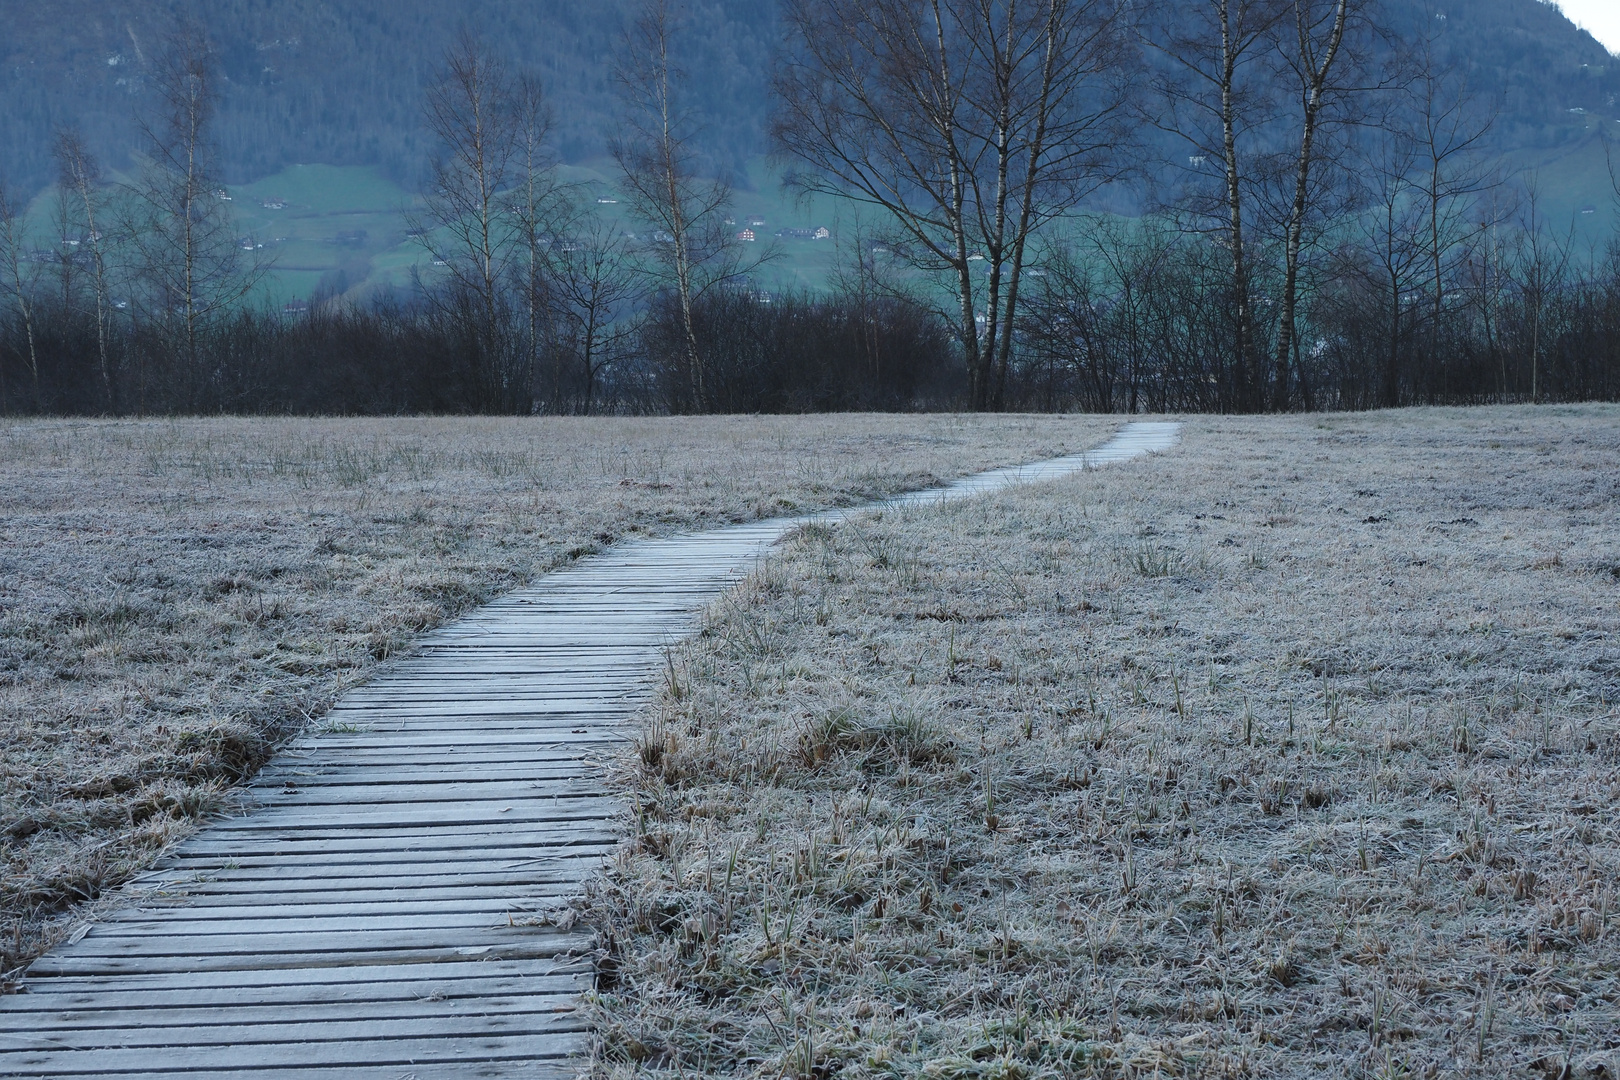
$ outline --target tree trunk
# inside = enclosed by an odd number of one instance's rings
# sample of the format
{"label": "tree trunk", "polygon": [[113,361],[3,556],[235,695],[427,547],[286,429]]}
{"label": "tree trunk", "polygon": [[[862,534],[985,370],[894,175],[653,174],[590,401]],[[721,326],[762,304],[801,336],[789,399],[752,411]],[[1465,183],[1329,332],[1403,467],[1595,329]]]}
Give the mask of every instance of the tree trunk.
{"label": "tree trunk", "polygon": [[1348,0],[1337,0],[1332,28],[1319,65],[1309,47],[1309,34],[1300,4],[1296,4],[1296,25],[1299,47],[1299,62],[1308,73],[1293,198],[1286,230],[1285,275],[1281,317],[1279,321],[1272,404],[1275,411],[1284,411],[1288,404],[1289,364],[1296,332],[1298,273],[1315,141],[1329,75],[1340,50],[1348,16]]}

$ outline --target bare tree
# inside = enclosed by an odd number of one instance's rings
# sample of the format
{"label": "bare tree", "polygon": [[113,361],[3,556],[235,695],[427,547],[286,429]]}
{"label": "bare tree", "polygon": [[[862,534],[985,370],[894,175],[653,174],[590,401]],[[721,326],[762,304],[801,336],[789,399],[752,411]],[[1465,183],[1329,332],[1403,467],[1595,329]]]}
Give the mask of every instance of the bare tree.
{"label": "bare tree", "polygon": [[1480,196],[1500,183],[1487,166],[1481,145],[1494,123],[1494,116],[1476,106],[1465,78],[1450,68],[1439,54],[1439,38],[1448,22],[1430,16],[1429,27],[1410,59],[1416,70],[1406,87],[1404,113],[1410,118],[1408,138],[1416,145],[1420,173],[1418,187],[1422,199],[1429,300],[1428,357],[1430,365],[1439,365],[1441,332],[1450,282],[1470,256],[1469,245],[1478,235],[1472,223]]}
{"label": "bare tree", "polygon": [[744,275],[766,256],[745,265],[726,230],[725,215],[733,194],[725,181],[699,177],[694,141],[696,125],[683,97],[685,78],[673,55],[677,28],[667,0],[648,0],[624,37],[614,75],[621,102],[621,130],[609,147],[620,169],[632,211],[651,230],[653,263],[666,287],[672,287],[681,318],[686,370],[694,408],[702,412],[712,401],[706,364],[694,321],[693,306],[708,290]]}
{"label": "bare tree", "polygon": [[1467,260],[1460,269],[1479,316],[1485,354],[1495,360],[1496,390],[1500,400],[1507,401],[1511,393],[1502,323],[1502,311],[1510,282],[1509,264],[1511,253],[1501,234],[1518,209],[1503,186],[1487,187],[1477,210],[1477,236],[1469,241]]}
{"label": "bare tree", "polygon": [[1513,271],[1525,319],[1529,321],[1530,401],[1538,404],[1541,399],[1541,351],[1549,301],[1566,279],[1573,245],[1573,225],[1567,235],[1560,237],[1551,232],[1542,212],[1538,178],[1533,174],[1526,179],[1524,208],[1519,225],[1520,250],[1517,254]]}
{"label": "bare tree", "polygon": [[36,285],[35,275],[27,251],[22,208],[12,202],[3,182],[0,182],[0,268],[6,276],[0,287],[11,294],[23,324],[27,353],[23,358],[28,367],[32,385],[35,408],[40,406],[39,358],[35,324],[34,296]]}
{"label": "bare tree", "polygon": [[1289,362],[1296,347],[1300,262],[1306,228],[1313,212],[1322,209],[1316,196],[1323,128],[1355,88],[1336,76],[1350,67],[1343,59],[1353,14],[1358,16],[1361,0],[1294,0],[1291,19],[1283,20],[1284,31],[1278,51],[1297,96],[1296,147],[1292,171],[1292,192],[1284,218],[1282,295],[1275,344],[1272,407],[1279,411],[1287,408],[1290,398]]}
{"label": "bare tree", "polygon": [[1368,296],[1382,298],[1384,318],[1379,403],[1391,408],[1400,404],[1403,367],[1412,330],[1409,297],[1418,286],[1423,264],[1422,228],[1424,215],[1418,198],[1417,148],[1397,133],[1386,133],[1374,143],[1377,153],[1363,155],[1360,163],[1367,205],[1356,217],[1357,242],[1341,252],[1335,268],[1337,278],[1364,282]]}
{"label": "bare tree", "polygon": [[[510,406],[518,388],[504,333],[507,271],[521,224],[511,215],[509,190],[520,155],[518,90],[504,64],[476,37],[464,31],[447,51],[442,70],[426,92],[425,113],[428,126],[441,145],[442,153],[434,161],[422,217],[413,222],[424,244],[447,271],[459,297],[450,297],[453,310],[463,311],[470,306],[477,314],[474,328],[485,407]],[[543,125],[543,113],[521,118],[530,124]],[[533,131],[536,153],[544,130]]]}
{"label": "bare tree", "polygon": [[508,210],[516,222],[522,254],[522,289],[526,329],[525,348],[530,411],[539,406],[539,360],[547,299],[546,253],[554,239],[554,221],[566,211],[566,194],[558,182],[548,143],[552,118],[540,81],[526,74],[517,79],[513,93],[513,128],[516,181],[506,198]]}
{"label": "bare tree", "polygon": [[1165,59],[1167,74],[1156,82],[1162,110],[1152,114],[1155,123],[1186,141],[1190,169],[1199,178],[1211,161],[1218,164],[1219,194],[1211,198],[1196,195],[1189,206],[1201,229],[1217,232],[1227,251],[1237,405],[1241,408],[1261,408],[1264,377],[1256,348],[1251,240],[1247,210],[1256,179],[1251,161],[1259,152],[1245,153],[1252,137],[1264,131],[1274,118],[1276,104],[1265,61],[1273,32],[1288,13],[1283,0],[1199,0],[1167,9],[1144,39]]}
{"label": "bare tree", "polygon": [[[198,28],[185,25],[171,37],[153,70],[152,84],[156,99],[154,112],[138,120],[147,156],[130,190],[130,215],[125,224],[147,313],[183,361],[181,408],[196,409],[203,403],[201,340],[211,322],[246,298],[270,267],[259,256],[245,256],[214,169],[210,129],[217,105],[216,73],[210,44]],[[143,363],[139,407],[145,409],[146,380]]]}
{"label": "bare tree", "polygon": [[969,365],[971,402],[975,408],[1000,408],[1004,400],[1021,280],[1031,240],[1039,229],[1117,175],[1128,84],[1127,3],[1110,0],[788,0],[783,9],[790,42],[774,79],[779,106],[771,130],[779,151],[805,167],[791,178],[801,191],[847,197],[885,211],[916,264],[951,279],[959,340]]}
{"label": "bare tree", "polygon": [[59,172],[58,185],[64,207],[71,205],[72,213],[67,215],[79,237],[79,248],[88,269],[97,339],[97,355],[105,408],[111,412],[116,406],[110,347],[111,300],[109,294],[110,272],[107,228],[111,225],[110,194],[104,185],[99,166],[76,130],[64,130],[57,135],[55,151]]}
{"label": "bare tree", "polygon": [[[579,210],[571,220],[560,224],[559,233],[544,250],[544,272],[548,298],[553,354],[561,365],[571,366],[580,383],[578,406],[581,413],[590,414],[603,373],[624,357],[626,349],[638,329],[633,309],[640,291],[634,270],[635,256],[621,232],[611,222],[594,213]],[[561,409],[561,370],[553,380],[553,410]]]}

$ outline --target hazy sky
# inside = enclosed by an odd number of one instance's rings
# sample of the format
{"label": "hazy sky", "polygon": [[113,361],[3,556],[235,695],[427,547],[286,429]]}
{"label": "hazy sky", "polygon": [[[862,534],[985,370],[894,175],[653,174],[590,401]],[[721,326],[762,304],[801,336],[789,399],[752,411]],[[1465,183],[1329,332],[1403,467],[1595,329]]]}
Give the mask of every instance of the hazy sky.
{"label": "hazy sky", "polygon": [[1620,53],[1620,3],[1615,0],[1558,0],[1559,6],[1570,19],[1588,31],[1612,53]]}

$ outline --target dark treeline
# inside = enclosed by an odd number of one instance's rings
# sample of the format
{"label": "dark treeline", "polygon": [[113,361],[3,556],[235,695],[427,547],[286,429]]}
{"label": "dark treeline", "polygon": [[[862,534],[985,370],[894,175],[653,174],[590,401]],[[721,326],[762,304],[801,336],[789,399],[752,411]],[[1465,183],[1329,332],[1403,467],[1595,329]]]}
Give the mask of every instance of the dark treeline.
{"label": "dark treeline", "polygon": [[[839,239],[842,267],[824,293],[773,295],[763,289],[773,252],[734,222],[730,188],[701,148],[707,113],[679,57],[681,38],[701,30],[662,0],[648,0],[626,28],[609,79],[617,106],[609,144],[632,229],[614,223],[558,174],[555,117],[543,83],[465,31],[422,92],[423,127],[436,149],[411,227],[425,260],[412,290],[359,302],[327,296],[268,312],[249,302],[269,269],[237,235],[218,178],[215,135],[220,79],[216,50],[199,27],[181,27],[150,66],[139,168],[111,184],[76,131],[62,128],[53,147],[59,176],[47,243],[26,234],[19,207],[0,190],[0,411],[19,413],[709,412],[927,408],[1251,411],[1620,398],[1620,246],[1583,247],[1572,224],[1548,222],[1534,177],[1505,178],[1487,139],[1497,116],[1451,64],[1445,19],[1395,26],[1375,0],[1200,0],[1165,18],[1126,0],[919,4],[906,0],[784,0],[770,134],[793,188],[849,207],[854,222]],[[1120,188],[1149,209],[1133,218],[1081,211]],[[1175,168],[1147,168],[1166,144],[1175,148]]]}
{"label": "dark treeline", "polygon": [[[123,323],[116,324],[109,349],[118,358],[110,384],[98,372],[97,326],[81,312],[49,305],[34,312],[38,375],[18,358],[29,354],[25,328],[15,319],[0,327],[0,345],[6,355],[0,412],[61,414],[234,413],[377,415],[416,413],[693,412],[692,389],[683,376],[683,327],[672,298],[658,298],[619,357],[589,379],[580,354],[557,342],[541,349],[534,369],[495,367],[467,321],[431,305],[379,301],[370,305],[322,304],[298,316],[244,310],[209,326],[200,345],[201,366],[183,365],[164,334]],[[940,362],[951,353],[948,334],[926,309],[888,298],[862,301],[842,294],[762,298],[750,289],[720,289],[698,301],[695,317],[704,340],[711,343],[712,412],[796,412],[912,409],[950,403],[961,374]]]}
{"label": "dark treeline", "polygon": [[[1331,276],[1311,292],[1289,363],[1295,385],[1289,407],[1320,410],[1525,401],[1620,400],[1620,248],[1577,269],[1569,243],[1504,227],[1495,246],[1484,236],[1443,282],[1438,308],[1427,284],[1404,280],[1369,249],[1348,244],[1332,252]],[[1232,411],[1247,393],[1236,362],[1238,329],[1229,298],[1225,251],[1169,230],[1144,224],[1128,239],[1104,225],[1086,245],[1092,258],[1082,261],[1067,254],[1050,261],[1022,318],[1023,365],[1014,404],[1036,410],[1067,408],[1105,412]],[[1263,284],[1257,303],[1263,312],[1276,303]],[[1265,353],[1276,346],[1274,332],[1255,343]]]}

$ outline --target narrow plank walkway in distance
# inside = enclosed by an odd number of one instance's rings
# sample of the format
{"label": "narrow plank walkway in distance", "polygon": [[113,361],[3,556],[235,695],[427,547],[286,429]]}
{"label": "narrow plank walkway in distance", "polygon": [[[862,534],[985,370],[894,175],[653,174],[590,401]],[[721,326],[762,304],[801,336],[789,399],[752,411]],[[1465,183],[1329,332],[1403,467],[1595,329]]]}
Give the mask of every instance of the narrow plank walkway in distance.
{"label": "narrow plank walkway in distance", "polygon": [[[425,637],[416,653],[342,698],[317,731],[279,755],[250,788],[252,812],[211,824],[126,888],[127,905],[31,965],[22,994],[0,998],[0,1077],[209,1077],[356,1080],[571,1076],[570,1058],[588,1044],[574,1002],[592,983],[588,934],[545,925],[535,915],[576,895],[618,838],[617,803],[604,788],[591,756],[619,741],[656,684],[665,646],[694,632],[705,609],[787,531],[809,521],[835,521],[857,511],[833,511],[627,544],[553,574]],[[1178,438],[1176,423],[1133,423],[1103,447],[1080,455],[980,475],[876,505],[904,506],[957,498],[1166,449]]]}

